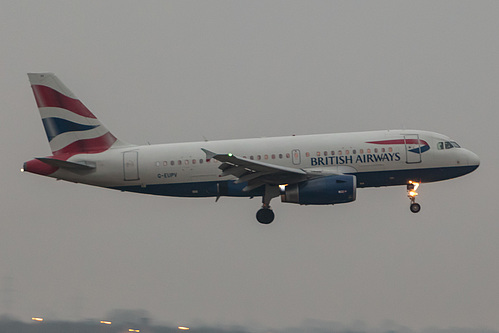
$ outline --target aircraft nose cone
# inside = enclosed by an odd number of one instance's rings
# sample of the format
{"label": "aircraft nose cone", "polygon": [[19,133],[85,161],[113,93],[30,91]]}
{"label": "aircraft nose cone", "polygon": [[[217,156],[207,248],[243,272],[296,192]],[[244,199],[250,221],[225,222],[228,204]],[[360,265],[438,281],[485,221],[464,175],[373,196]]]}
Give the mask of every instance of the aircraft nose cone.
{"label": "aircraft nose cone", "polygon": [[470,151],[468,151],[468,164],[474,166],[478,167],[480,164],[480,160],[478,156],[474,153]]}

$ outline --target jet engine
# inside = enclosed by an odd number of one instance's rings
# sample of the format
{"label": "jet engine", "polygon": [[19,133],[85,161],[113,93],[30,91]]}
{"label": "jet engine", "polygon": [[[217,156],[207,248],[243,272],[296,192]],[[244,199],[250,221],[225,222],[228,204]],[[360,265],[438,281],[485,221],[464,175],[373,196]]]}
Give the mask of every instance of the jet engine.
{"label": "jet engine", "polygon": [[304,205],[323,205],[345,203],[354,201],[356,198],[356,177],[352,175],[332,175],[313,179],[299,183],[283,186],[281,186],[281,201],[283,202],[294,203]]}

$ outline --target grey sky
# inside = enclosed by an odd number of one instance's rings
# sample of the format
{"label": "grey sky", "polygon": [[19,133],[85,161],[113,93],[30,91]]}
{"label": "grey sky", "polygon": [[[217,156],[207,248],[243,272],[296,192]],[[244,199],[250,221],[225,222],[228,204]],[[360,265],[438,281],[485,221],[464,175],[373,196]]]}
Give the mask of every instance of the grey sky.
{"label": "grey sky", "polygon": [[[0,310],[25,319],[38,315],[62,319],[98,318],[115,308],[145,309],[157,320],[179,324],[196,322],[262,325],[279,328],[299,325],[307,319],[348,323],[360,320],[374,327],[388,319],[415,329],[431,326],[488,327],[499,331],[499,260],[496,181],[499,162],[496,150],[499,98],[499,1],[302,1],[243,2],[227,1],[6,1],[0,12],[0,103],[1,173],[0,278],[12,278],[13,304],[0,303]],[[141,144],[222,139],[395,128],[418,128],[447,134],[482,158],[478,171],[459,179],[420,187],[421,214],[410,214],[404,187],[359,190],[355,203],[325,207],[303,207],[272,201],[277,217],[271,226],[263,226],[254,221],[260,199],[181,199],[130,194],[57,181],[18,172],[25,160],[50,154],[26,73],[54,71],[120,140]]]}

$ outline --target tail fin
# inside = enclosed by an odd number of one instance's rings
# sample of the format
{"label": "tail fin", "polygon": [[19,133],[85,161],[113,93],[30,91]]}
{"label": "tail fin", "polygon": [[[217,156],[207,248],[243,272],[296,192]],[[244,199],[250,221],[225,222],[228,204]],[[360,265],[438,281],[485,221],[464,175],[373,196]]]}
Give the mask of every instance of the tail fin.
{"label": "tail fin", "polygon": [[76,97],[53,73],[30,73],[28,75],[40,113],[45,130],[52,152],[54,156],[66,154],[91,153],[96,153],[105,151],[112,147],[121,146],[127,145],[117,139]]}

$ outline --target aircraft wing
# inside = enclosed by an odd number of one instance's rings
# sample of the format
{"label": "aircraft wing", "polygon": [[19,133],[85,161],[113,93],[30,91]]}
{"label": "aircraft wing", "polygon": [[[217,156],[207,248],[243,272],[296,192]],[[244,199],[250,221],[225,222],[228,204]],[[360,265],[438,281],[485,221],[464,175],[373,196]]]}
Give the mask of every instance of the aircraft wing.
{"label": "aircraft wing", "polygon": [[218,167],[223,171],[222,176],[232,175],[238,178],[235,183],[240,183],[247,182],[248,184],[242,191],[249,191],[266,184],[274,185],[289,184],[296,183],[314,177],[302,169],[291,168],[248,159],[236,156],[230,153],[226,154],[218,154],[202,148],[208,159],[214,159],[223,163]]}

